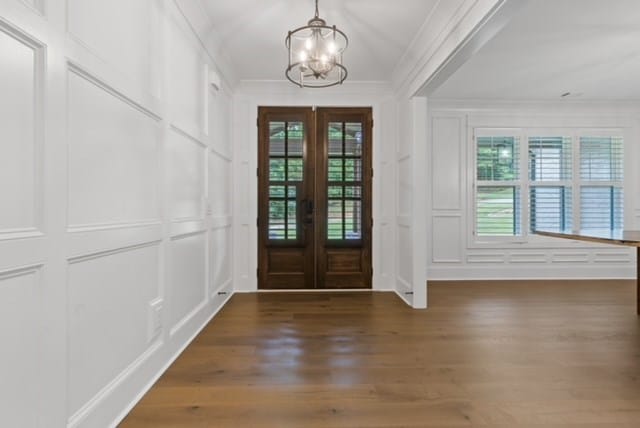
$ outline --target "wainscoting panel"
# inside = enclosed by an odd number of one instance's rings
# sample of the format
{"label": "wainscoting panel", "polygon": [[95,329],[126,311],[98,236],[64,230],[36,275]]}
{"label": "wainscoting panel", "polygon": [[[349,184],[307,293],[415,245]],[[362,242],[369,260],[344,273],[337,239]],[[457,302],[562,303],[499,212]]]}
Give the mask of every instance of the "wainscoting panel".
{"label": "wainscoting panel", "polygon": [[72,65],[68,74],[68,175],[69,179],[68,224],[71,229],[92,226],[105,226],[134,222],[159,221],[158,183],[159,179],[159,157],[158,146],[159,130],[157,119],[135,104]]}
{"label": "wainscoting panel", "polygon": [[437,214],[433,216],[432,234],[433,240],[432,259],[434,263],[458,263],[462,262],[461,232],[463,234],[462,219],[461,215],[457,214],[446,215],[442,214]]}
{"label": "wainscoting panel", "polygon": [[209,132],[208,132],[212,149],[218,153],[227,157],[231,157],[232,151],[230,127],[231,123],[231,99],[224,90],[210,90],[209,105],[209,123],[208,121]]}
{"label": "wainscoting panel", "polygon": [[172,19],[170,24],[169,41],[169,59],[170,63],[169,96],[171,103],[170,112],[172,125],[198,139],[203,139],[204,131],[205,83],[205,66],[197,47],[197,41],[193,35],[189,33],[186,23]]}
{"label": "wainscoting panel", "polygon": [[413,264],[412,251],[411,253],[412,243],[411,228],[405,225],[399,224],[398,227],[397,246],[398,244],[397,263],[398,270],[397,274],[400,279],[409,284],[412,284]]}
{"label": "wainscoting panel", "polygon": [[397,214],[400,216],[408,215],[411,213],[412,205],[413,186],[412,185],[412,162],[410,157],[403,157],[398,160],[398,187]]}
{"label": "wainscoting panel", "polygon": [[159,297],[158,283],[159,249],[154,243],[74,258],[70,260],[68,271],[67,308],[67,321],[69,334],[68,345],[69,352],[68,357],[69,413],[71,417],[88,406],[100,391],[138,359],[150,347],[149,326],[149,304]]}
{"label": "wainscoting panel", "polygon": [[231,245],[232,233],[231,225],[214,229],[210,233],[210,292],[212,293],[227,285],[231,279],[231,261],[232,247]]}
{"label": "wainscoting panel", "polygon": [[40,113],[41,105],[42,54],[41,47],[16,30],[6,26],[0,20],[0,184],[0,196],[2,203],[0,211],[0,239],[22,232],[34,231],[39,228],[41,197],[41,141],[42,119]]}
{"label": "wainscoting panel", "polygon": [[228,190],[231,185],[231,160],[225,157],[212,150],[209,157],[209,197],[210,211],[213,218],[228,217],[231,213],[231,198]]}
{"label": "wainscoting panel", "polygon": [[[100,0],[67,0],[67,31],[74,38],[106,63],[115,65],[119,71],[134,81],[136,85],[156,97],[159,95],[158,63],[153,54],[159,49],[157,34],[159,27],[158,0],[111,0],[107,2]],[[118,23],[116,32],[113,23]]]}
{"label": "wainscoting panel", "polygon": [[432,123],[433,142],[431,163],[433,180],[432,191],[432,210],[456,210],[461,208],[461,191],[462,173],[461,150],[464,141],[462,137],[463,128],[461,119],[457,117],[434,117]]}
{"label": "wainscoting panel", "polygon": [[206,233],[195,233],[172,239],[171,244],[170,288],[169,293],[171,305],[170,312],[171,334],[173,335],[180,327],[184,326],[195,313],[199,309],[206,303],[206,273],[205,260]]}
{"label": "wainscoting panel", "polygon": [[2,338],[2,352],[0,352],[0,404],[2,425],[8,427],[37,427],[38,411],[41,405],[39,387],[39,363],[43,350],[39,341],[41,326],[38,315],[41,308],[40,301],[41,288],[39,266],[0,273],[0,338]]}
{"label": "wainscoting panel", "polygon": [[[207,36],[195,33],[208,18],[189,22],[184,18],[202,12],[197,2],[177,0],[0,0],[0,340],[0,426],[15,428],[86,428],[115,426],[161,373],[180,353],[234,292],[230,253],[233,246],[231,209],[232,117],[231,77],[220,73],[221,87],[216,91],[207,83],[206,70],[232,70],[225,57],[215,57],[202,45]],[[212,94],[208,113],[205,99]]]}
{"label": "wainscoting panel", "polygon": [[171,191],[171,216],[172,220],[197,219],[202,218],[204,214],[203,201],[205,194],[205,175],[204,164],[205,146],[201,143],[172,128],[167,146],[168,156],[169,184]]}

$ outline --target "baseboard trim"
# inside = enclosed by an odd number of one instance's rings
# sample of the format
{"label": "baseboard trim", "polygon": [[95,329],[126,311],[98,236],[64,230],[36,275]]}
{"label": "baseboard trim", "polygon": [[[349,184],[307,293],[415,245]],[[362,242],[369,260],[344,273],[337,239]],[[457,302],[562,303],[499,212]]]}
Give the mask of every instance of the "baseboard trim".
{"label": "baseboard trim", "polygon": [[226,298],[223,303],[214,310],[211,315],[207,317],[183,345],[181,345],[178,349],[161,368],[134,398],[118,415],[109,427],[112,428],[117,428],[118,424],[122,421],[139,402],[144,396],[175,361],[193,341],[196,337],[229,301],[229,299],[236,293],[232,291]]}

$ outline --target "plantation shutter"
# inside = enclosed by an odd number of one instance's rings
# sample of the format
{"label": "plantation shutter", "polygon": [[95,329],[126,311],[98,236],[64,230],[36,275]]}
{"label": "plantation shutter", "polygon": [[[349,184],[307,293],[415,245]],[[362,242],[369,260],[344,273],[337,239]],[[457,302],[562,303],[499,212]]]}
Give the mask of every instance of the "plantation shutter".
{"label": "plantation shutter", "polygon": [[580,220],[582,229],[621,229],[623,225],[623,139],[619,137],[580,137],[580,175],[581,179],[580,194]]}
{"label": "plantation shutter", "polygon": [[529,222],[531,231],[539,230],[560,231],[572,228],[572,193],[571,189],[572,167],[571,138],[567,137],[530,137],[528,141],[528,171],[530,184],[529,191]]}

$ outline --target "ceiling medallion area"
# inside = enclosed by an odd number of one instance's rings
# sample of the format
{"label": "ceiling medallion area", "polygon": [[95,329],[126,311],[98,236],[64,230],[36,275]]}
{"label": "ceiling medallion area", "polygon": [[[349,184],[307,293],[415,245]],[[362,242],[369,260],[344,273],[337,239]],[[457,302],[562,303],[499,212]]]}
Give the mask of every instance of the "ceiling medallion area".
{"label": "ceiling medallion area", "polygon": [[288,80],[302,88],[322,88],[342,84],[348,75],[347,70],[343,63],[343,53],[348,45],[348,37],[334,25],[329,27],[324,19],[319,17],[318,0],[315,0],[315,16],[304,26],[288,32],[285,42],[288,52],[288,66],[285,73]]}

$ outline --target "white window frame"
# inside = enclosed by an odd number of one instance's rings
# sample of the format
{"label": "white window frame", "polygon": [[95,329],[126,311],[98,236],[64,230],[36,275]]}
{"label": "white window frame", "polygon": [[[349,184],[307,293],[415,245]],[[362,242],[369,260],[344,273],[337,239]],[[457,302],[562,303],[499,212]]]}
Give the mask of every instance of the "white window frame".
{"label": "white window frame", "polygon": [[[518,150],[520,157],[518,160],[519,174],[517,180],[507,181],[491,181],[491,186],[505,186],[510,187],[514,186],[520,190],[520,208],[524,202],[523,175],[522,148],[523,133],[521,128],[474,128],[472,134],[472,163],[473,167],[471,171],[472,181],[472,201],[470,209],[472,214],[470,223],[472,236],[475,243],[522,243],[526,242],[524,232],[520,235],[506,236],[478,236],[476,232],[477,224],[477,188],[485,185],[477,179],[477,141],[479,137],[494,137],[498,136],[507,137],[513,137],[517,139],[519,145]],[[519,214],[519,218],[521,231],[524,231],[525,222],[526,218],[522,214],[523,210],[521,209]]]}
{"label": "white window frame", "polygon": [[[471,248],[493,248],[499,245],[507,247],[513,246],[518,247],[528,243],[548,245],[550,239],[530,233],[529,196],[531,187],[544,186],[565,186],[571,189],[572,201],[572,227],[577,230],[580,226],[580,207],[581,201],[580,188],[584,186],[618,186],[622,188],[624,204],[627,204],[627,181],[628,173],[626,160],[628,147],[627,137],[623,128],[589,128],[499,127],[479,127],[471,128],[470,136],[469,177],[471,194],[469,200],[469,232]],[[513,236],[480,236],[476,235],[477,219],[477,188],[484,185],[477,180],[477,143],[478,137],[495,137],[498,136],[512,136],[518,139],[520,157],[519,162],[520,173],[518,181],[491,182],[491,185],[518,186],[520,190],[520,215],[521,235]],[[582,137],[601,138],[618,137],[623,139],[623,176],[621,181],[582,181],[580,174],[580,141]],[[540,138],[567,137],[571,139],[572,168],[570,180],[534,182],[529,180],[529,157],[528,152],[529,138]],[[623,205],[623,224],[627,223],[626,210]]]}

